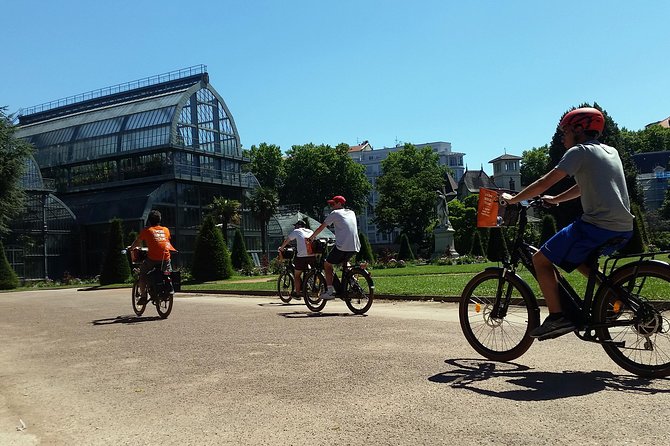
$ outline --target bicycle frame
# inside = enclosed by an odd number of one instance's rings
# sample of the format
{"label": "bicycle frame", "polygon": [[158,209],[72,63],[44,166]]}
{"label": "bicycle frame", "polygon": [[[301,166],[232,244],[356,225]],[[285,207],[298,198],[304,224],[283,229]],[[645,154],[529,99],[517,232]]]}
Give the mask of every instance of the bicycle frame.
{"label": "bicycle frame", "polygon": [[[611,256],[606,259],[602,272],[599,268],[599,258],[602,250],[598,250],[587,259],[586,265],[590,268],[583,300],[568,281],[554,265],[554,270],[558,279],[559,293],[564,312],[568,314],[577,324],[579,330],[585,330],[584,335],[577,334],[581,339],[589,341],[600,342],[595,335],[595,329],[602,327],[627,326],[636,321],[630,319],[609,321],[605,323],[594,323],[594,299],[597,294],[611,288],[615,294],[635,312],[644,304],[636,295],[633,288],[641,289],[645,282],[636,284],[637,272],[640,266],[660,255],[669,254],[670,251],[666,251],[628,255]],[[527,211],[529,207],[539,207],[539,201],[535,200],[525,204],[520,203],[519,222],[509,258],[503,261],[503,277],[507,274],[516,274],[516,270],[519,264],[527,268],[537,281],[537,276],[532,261],[532,257],[538,249],[524,241],[524,233],[528,222]],[[621,259],[638,258],[632,263],[636,272],[630,280],[627,289],[614,285],[608,277],[617,269],[616,265]],[[496,295],[497,297],[492,310],[492,317],[505,317],[509,306],[511,289],[503,297],[501,288],[504,283],[501,279]]]}

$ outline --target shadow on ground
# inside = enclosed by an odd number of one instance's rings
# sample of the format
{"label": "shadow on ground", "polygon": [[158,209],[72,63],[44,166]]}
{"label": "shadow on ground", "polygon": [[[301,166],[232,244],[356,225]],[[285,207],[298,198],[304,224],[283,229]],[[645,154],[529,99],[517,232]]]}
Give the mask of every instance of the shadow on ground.
{"label": "shadow on ground", "polygon": [[[616,375],[610,372],[600,371],[583,372],[579,371],[550,372],[536,371],[526,366],[513,363],[505,363],[473,359],[451,359],[444,362],[450,366],[450,370],[428,377],[429,381],[442,384],[448,384],[454,388],[460,388],[484,395],[518,401],[534,401],[553,400],[586,395],[608,390],[629,392],[633,394],[647,394],[670,393],[667,388],[668,378],[647,379],[631,375]],[[505,390],[492,390],[491,380],[497,380],[495,387]]]}
{"label": "shadow on ground", "polygon": [[160,320],[164,320],[158,316],[144,317],[140,317],[133,315],[127,315],[125,316],[119,316],[112,318],[108,318],[95,320],[91,321],[92,325],[99,325],[122,324],[132,324],[153,321]]}

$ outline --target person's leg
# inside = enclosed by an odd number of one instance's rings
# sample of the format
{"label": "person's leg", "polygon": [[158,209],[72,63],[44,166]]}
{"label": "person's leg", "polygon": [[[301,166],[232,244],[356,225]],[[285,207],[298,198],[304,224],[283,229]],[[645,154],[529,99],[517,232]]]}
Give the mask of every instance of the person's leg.
{"label": "person's leg", "polygon": [[302,270],[295,269],[294,272],[294,282],[295,286],[294,288],[295,292],[299,294],[301,291],[302,284],[301,280]]}
{"label": "person's leg", "polygon": [[325,271],[326,283],[330,289],[333,285],[333,264],[329,263],[328,261],[324,261],[324,273]]}
{"label": "person's leg", "polygon": [[558,313],[562,312],[558,287],[558,281],[553,264],[540,250],[534,254],[532,259],[536,272],[538,284],[543,295],[547,306],[550,313]]}

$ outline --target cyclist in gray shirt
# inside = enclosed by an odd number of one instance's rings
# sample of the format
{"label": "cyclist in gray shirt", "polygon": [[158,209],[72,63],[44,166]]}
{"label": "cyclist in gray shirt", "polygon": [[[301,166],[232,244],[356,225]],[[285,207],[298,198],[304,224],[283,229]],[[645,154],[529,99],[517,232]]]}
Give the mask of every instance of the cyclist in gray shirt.
{"label": "cyclist in gray shirt", "polygon": [[507,193],[502,193],[502,199],[511,204],[534,197],[543,193],[566,176],[573,176],[576,182],[573,187],[555,196],[543,195],[542,199],[551,204],[557,204],[580,197],[584,212],[581,218],[564,228],[545,243],[533,257],[538,282],[550,314],[540,326],[530,332],[530,336],[540,338],[552,338],[576,330],[575,323],[563,314],[558,289],[558,281],[553,267],[554,263],[569,272],[575,269],[588,276],[589,269],[585,263],[591,253],[607,244],[603,254],[608,254],[625,245],[632,235],[633,222],[621,159],[616,149],[601,143],[597,139],[603,131],[605,122],[603,114],[595,108],[586,107],[576,109],[566,114],[559,124],[566,152],[555,168],[514,196]]}

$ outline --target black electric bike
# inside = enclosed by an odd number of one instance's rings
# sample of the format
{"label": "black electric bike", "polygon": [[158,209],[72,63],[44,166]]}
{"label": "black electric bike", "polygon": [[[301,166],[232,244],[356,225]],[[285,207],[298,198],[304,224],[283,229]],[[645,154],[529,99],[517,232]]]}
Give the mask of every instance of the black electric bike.
{"label": "black electric bike", "polygon": [[147,302],[140,304],[141,293],[139,281],[139,276],[140,266],[143,260],[147,258],[148,248],[136,248],[132,250],[129,247],[124,250],[128,256],[132,266],[132,272],[135,279],[133,283],[131,300],[134,312],[137,316],[141,316],[144,312],[148,303],[152,303],[156,308],[159,317],[164,319],[168,317],[172,311],[174,298],[174,287],[171,271],[163,271],[159,264],[151,269],[147,274],[146,282],[147,286]]}
{"label": "black electric bike", "polygon": [[[670,375],[670,303],[666,301],[670,296],[670,264],[657,258],[667,257],[669,251],[629,255],[609,256],[599,271],[598,251],[587,262],[590,272],[582,299],[566,279],[556,270],[559,280],[559,288],[563,310],[577,325],[576,335],[583,340],[600,344],[611,359],[622,368],[634,374],[645,377],[662,377]],[[540,323],[540,312],[536,297],[528,284],[517,273],[522,265],[535,277],[531,256],[538,250],[523,239],[528,220],[527,212],[529,208],[539,208],[545,204],[538,199],[508,207],[518,219],[517,233],[508,257],[501,267],[491,267],[476,275],[464,288],[459,305],[459,317],[462,330],[468,342],[478,353],[491,360],[510,361],[519,357],[528,350],[534,340],[528,334]]]}
{"label": "black electric bike", "polygon": [[[347,262],[342,263],[341,280],[333,270],[333,286],[336,292],[336,296],[344,301],[350,311],[355,314],[364,314],[370,309],[374,296],[374,283],[365,263],[351,265]],[[303,286],[303,296],[306,305],[312,312],[320,312],[325,306],[327,301],[320,298],[320,294],[326,291],[327,287],[323,266],[327,249],[333,246],[335,242],[333,239],[318,239],[313,242],[313,249],[317,259],[317,267],[304,273]]]}

